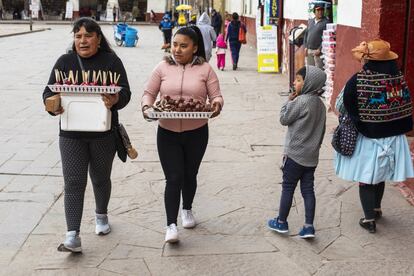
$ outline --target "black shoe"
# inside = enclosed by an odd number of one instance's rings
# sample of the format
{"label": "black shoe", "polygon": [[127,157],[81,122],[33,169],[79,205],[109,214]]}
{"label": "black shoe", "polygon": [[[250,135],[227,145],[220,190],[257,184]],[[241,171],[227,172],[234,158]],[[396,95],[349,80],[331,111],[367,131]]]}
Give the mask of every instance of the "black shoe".
{"label": "black shoe", "polygon": [[379,211],[375,211],[375,219],[377,220],[381,218],[382,216],[382,212],[380,209]]}
{"label": "black shoe", "polygon": [[359,222],[360,226],[364,228],[368,231],[370,232],[368,233],[375,233],[376,231],[376,225],[375,221],[364,222],[364,218],[361,218]]}
{"label": "black shoe", "polygon": [[237,68],[237,64],[233,64],[233,70],[236,70]]}

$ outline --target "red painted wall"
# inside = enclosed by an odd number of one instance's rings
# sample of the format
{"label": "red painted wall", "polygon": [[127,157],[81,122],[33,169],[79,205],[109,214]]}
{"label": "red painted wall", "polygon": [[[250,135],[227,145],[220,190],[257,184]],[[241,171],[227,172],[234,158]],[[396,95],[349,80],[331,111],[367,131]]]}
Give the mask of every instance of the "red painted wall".
{"label": "red painted wall", "polygon": [[380,37],[385,40],[390,42],[392,50],[399,55],[399,65],[402,65],[404,50],[404,46],[405,42],[404,40],[405,30],[406,4],[406,0],[382,0],[381,10],[380,25],[381,26],[380,33]]}
{"label": "red painted wall", "polygon": [[409,87],[411,91],[412,95],[414,95],[414,46],[413,48],[414,42],[414,3],[412,3],[411,10],[411,19],[409,23],[410,27],[409,39],[407,55],[407,67],[406,76]]}
{"label": "red painted wall", "polygon": [[364,40],[368,41],[379,37],[380,31],[381,6],[380,0],[363,0],[362,15],[362,21],[361,28],[358,28],[340,25],[337,26],[336,71],[335,69],[334,84],[334,91],[331,100],[331,105],[333,107],[337,96],[350,77],[359,70],[361,69],[361,64],[355,59],[353,57],[351,50]]}
{"label": "red painted wall", "polygon": [[246,17],[242,16],[241,18],[241,22],[242,22],[246,25],[247,33],[247,43],[255,47],[257,46],[257,42],[256,25],[256,18]]}
{"label": "red painted wall", "polygon": [[392,50],[400,56],[399,60],[400,66],[402,63],[404,48],[405,23],[406,7],[406,0],[363,0],[362,17],[362,24],[361,28],[355,28],[346,26],[338,25],[337,36],[337,48],[336,67],[334,89],[334,93],[331,102],[332,105],[340,91],[350,77],[362,67],[353,57],[350,51],[362,41],[367,41],[380,38],[390,42]]}

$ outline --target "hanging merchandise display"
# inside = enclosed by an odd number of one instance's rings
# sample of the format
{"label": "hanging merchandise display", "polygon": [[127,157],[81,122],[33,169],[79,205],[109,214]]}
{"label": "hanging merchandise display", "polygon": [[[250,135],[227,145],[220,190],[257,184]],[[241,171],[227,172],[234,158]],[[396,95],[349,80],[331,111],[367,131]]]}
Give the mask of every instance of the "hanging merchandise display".
{"label": "hanging merchandise display", "polygon": [[323,95],[325,98],[327,103],[329,103],[333,92],[334,82],[334,77],[336,61],[336,24],[327,24],[327,29],[323,31],[322,44],[322,50],[323,56],[322,56],[324,63],[324,68],[327,78],[324,89],[325,91]]}

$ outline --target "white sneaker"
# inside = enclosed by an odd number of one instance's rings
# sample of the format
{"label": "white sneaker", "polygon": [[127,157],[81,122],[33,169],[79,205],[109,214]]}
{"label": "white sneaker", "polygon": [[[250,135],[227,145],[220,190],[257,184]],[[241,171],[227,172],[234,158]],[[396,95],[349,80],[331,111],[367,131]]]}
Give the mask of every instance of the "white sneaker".
{"label": "white sneaker", "polygon": [[111,230],[110,225],[109,227],[108,216],[105,214],[96,214],[96,219],[95,217],[96,224],[95,233],[98,235],[104,235],[108,234]]}
{"label": "white sneaker", "polygon": [[175,243],[179,241],[178,234],[178,230],[176,224],[173,223],[166,227],[165,243]]}
{"label": "white sneaker", "polygon": [[183,228],[184,228],[188,229],[193,228],[196,226],[196,222],[192,212],[192,210],[188,210],[182,209],[181,211],[181,215]]}
{"label": "white sneaker", "polygon": [[66,234],[66,236],[65,241],[61,244],[59,245],[58,250],[58,251],[65,252],[71,252],[78,253],[82,251],[81,244],[81,240],[77,231],[68,231]]}

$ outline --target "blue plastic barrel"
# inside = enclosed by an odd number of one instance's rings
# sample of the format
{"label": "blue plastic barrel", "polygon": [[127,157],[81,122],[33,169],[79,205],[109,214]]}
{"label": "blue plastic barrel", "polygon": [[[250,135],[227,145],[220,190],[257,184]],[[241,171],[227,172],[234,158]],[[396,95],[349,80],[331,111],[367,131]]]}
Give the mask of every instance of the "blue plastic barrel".
{"label": "blue plastic barrel", "polygon": [[128,25],[126,24],[121,23],[117,24],[117,32],[121,34],[125,32],[128,27]]}
{"label": "blue plastic barrel", "polygon": [[128,47],[134,47],[137,39],[137,35],[138,31],[135,28],[127,27],[125,34],[125,46]]}

